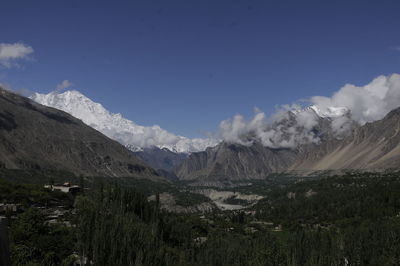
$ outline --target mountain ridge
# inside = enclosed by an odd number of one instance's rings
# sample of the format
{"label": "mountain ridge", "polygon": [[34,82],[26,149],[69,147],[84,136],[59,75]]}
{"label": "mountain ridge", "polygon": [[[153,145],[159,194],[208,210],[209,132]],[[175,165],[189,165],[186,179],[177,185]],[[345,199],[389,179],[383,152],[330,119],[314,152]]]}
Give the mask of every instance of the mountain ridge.
{"label": "mountain ridge", "polygon": [[[79,117],[84,118],[86,123],[104,133],[108,130],[121,130],[110,136],[129,147],[136,154],[153,167],[169,171],[174,170],[179,179],[190,180],[203,179],[207,180],[220,179],[224,180],[229,179],[235,180],[244,179],[262,178],[269,174],[274,173],[293,171],[308,172],[326,170],[386,168],[390,166],[398,167],[396,154],[400,147],[394,147],[382,140],[372,138],[360,146],[362,136],[370,134],[383,134],[380,132],[376,133],[370,132],[378,129],[370,126],[378,121],[360,126],[351,118],[351,111],[347,108],[334,106],[323,108],[313,105],[301,109],[290,111],[271,124],[265,126],[265,132],[250,132],[240,137],[239,142],[229,141],[223,141],[215,146],[210,144],[206,141],[196,148],[189,148],[191,140],[184,137],[174,136],[183,139],[184,145],[179,148],[173,145],[145,145],[141,147],[133,145],[122,138],[126,133],[131,137],[137,134],[142,134],[147,128],[135,124],[131,121],[125,119],[119,114],[113,114],[104,109],[101,104],[95,103],[77,91],[67,91],[62,94],[54,93],[46,94],[36,94],[32,98],[39,102],[65,110]],[[89,103],[80,114],[77,105],[83,102]],[[367,142],[381,143],[382,147],[372,145]],[[99,119],[106,117],[103,124],[99,125]],[[380,152],[381,147],[386,148],[388,152]],[[397,111],[389,113],[397,118]],[[153,129],[164,131],[155,125]],[[358,155],[364,150],[366,155]],[[258,139],[259,135],[266,138]],[[379,124],[378,128],[385,127]],[[120,123],[119,127],[114,125]],[[210,140],[210,143],[217,143]],[[65,97],[69,95],[74,97]],[[387,119],[388,115],[383,120]]]}
{"label": "mountain ridge", "polygon": [[176,171],[179,179],[202,181],[221,181],[259,178],[264,178],[270,174],[283,173],[310,174],[314,172],[337,170],[341,171],[352,170],[369,171],[400,168],[400,108],[396,108],[387,114],[383,119],[360,126],[355,126],[349,134],[342,138],[336,138],[327,128],[329,119],[321,118],[319,122],[322,132],[319,143],[309,143],[285,150],[278,148],[268,148],[256,142],[249,146],[224,142],[203,152],[191,154]]}
{"label": "mountain ridge", "polygon": [[94,102],[83,94],[76,90],[69,90],[62,93],[54,92],[47,94],[34,93],[30,98],[38,103],[64,111],[80,119],[86,124],[96,129],[112,139],[116,140],[130,149],[135,152],[146,148],[150,148],[154,146],[161,149],[166,148],[177,153],[187,153],[204,150],[206,147],[216,145],[217,141],[213,139],[205,139],[197,138],[191,139],[181,136],[175,135],[163,129],[157,125],[147,127],[138,125],[134,122],[125,118],[120,114],[111,113],[107,110],[99,103]]}
{"label": "mountain ridge", "polygon": [[302,160],[292,167],[293,170],[315,171],[327,169],[334,170],[342,170],[349,169],[364,170],[400,168],[400,107],[388,113],[383,119],[373,122],[366,123],[365,125],[355,128],[351,135],[332,146],[332,141],[325,144],[325,147],[329,145],[325,152],[312,160]]}
{"label": "mountain ridge", "polygon": [[160,179],[154,170],[147,166],[122,145],[111,139],[85,124],[80,120],[60,110],[44,106],[0,87],[0,159],[2,167],[10,169],[37,169],[64,170],[76,174],[81,174],[87,176],[105,176],[116,177],[121,176]]}

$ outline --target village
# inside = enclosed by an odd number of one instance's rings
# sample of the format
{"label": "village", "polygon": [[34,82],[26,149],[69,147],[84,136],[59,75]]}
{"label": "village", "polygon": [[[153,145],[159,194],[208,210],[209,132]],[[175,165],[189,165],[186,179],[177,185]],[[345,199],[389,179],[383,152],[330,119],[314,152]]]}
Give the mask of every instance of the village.
{"label": "village", "polygon": [[[61,184],[45,185],[43,187],[32,185],[19,185],[3,182],[0,185],[0,190],[5,191],[0,198],[0,265],[10,265],[10,225],[19,217],[17,216],[29,209],[35,209],[39,211],[46,225],[52,225],[61,224],[67,227],[72,227],[70,219],[73,214],[73,205],[74,197],[79,194],[82,190],[80,186],[65,182]],[[80,265],[79,259],[73,266]]]}

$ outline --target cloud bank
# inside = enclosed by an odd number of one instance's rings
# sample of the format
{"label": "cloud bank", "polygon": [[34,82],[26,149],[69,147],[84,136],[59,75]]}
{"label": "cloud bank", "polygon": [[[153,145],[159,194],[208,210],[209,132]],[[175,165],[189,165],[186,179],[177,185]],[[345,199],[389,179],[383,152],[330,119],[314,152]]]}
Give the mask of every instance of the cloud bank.
{"label": "cloud bank", "polygon": [[0,65],[6,68],[17,67],[19,66],[18,63],[21,60],[25,60],[30,59],[30,55],[34,52],[33,48],[22,43],[16,43],[12,44],[6,43],[0,43]]}
{"label": "cloud bank", "polygon": [[275,148],[293,148],[301,144],[310,143],[319,143],[320,139],[312,130],[318,123],[318,116],[311,110],[305,110],[301,112],[296,112],[300,106],[294,105],[290,106],[281,106],[272,117],[267,118],[264,112],[257,109],[253,118],[249,120],[240,115],[236,115],[231,119],[225,120],[220,123],[217,136],[225,141],[248,146],[252,145],[256,140],[266,147]]}
{"label": "cloud bank", "polygon": [[366,123],[382,119],[390,111],[400,106],[400,74],[391,74],[393,75],[386,76],[382,75],[374,79],[368,84],[364,86],[356,86],[351,84],[347,84],[338,91],[334,93],[331,97],[315,96],[310,99],[312,103],[318,106],[322,109],[326,109],[330,106],[345,107],[351,110],[352,118],[360,124],[362,125]]}
{"label": "cloud bank", "polygon": [[245,145],[250,145],[256,140],[261,142],[264,146],[272,148],[294,148],[301,144],[310,143],[319,143],[321,140],[319,135],[328,129],[321,128],[320,121],[321,117],[328,121],[333,135],[340,139],[349,133],[355,124],[363,125],[368,122],[371,122],[382,119],[388,112],[400,106],[400,74],[393,74],[386,76],[382,75],[374,79],[368,84],[361,86],[347,84],[341,88],[330,97],[320,96],[311,97],[308,101],[312,106],[308,108],[303,108],[299,105],[295,104],[282,106],[270,117],[266,117],[265,113],[257,109],[253,118],[249,120],[240,115],[236,115],[231,119],[225,120],[220,123],[217,136],[225,141]]}

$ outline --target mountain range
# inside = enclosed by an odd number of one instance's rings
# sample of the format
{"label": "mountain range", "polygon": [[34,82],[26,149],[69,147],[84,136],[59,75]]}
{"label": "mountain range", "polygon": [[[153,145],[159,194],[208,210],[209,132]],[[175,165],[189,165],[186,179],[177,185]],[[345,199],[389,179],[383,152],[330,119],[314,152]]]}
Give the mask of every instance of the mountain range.
{"label": "mountain range", "polygon": [[99,132],[71,115],[60,110],[44,106],[0,87],[0,168],[15,169],[62,170],[70,172],[77,175],[81,174],[87,176],[133,177],[159,179],[158,174],[151,168],[147,166],[122,145]]}
{"label": "mountain range", "polygon": [[43,105],[55,108],[66,112],[83,121],[83,122],[124,145],[133,151],[141,151],[146,148],[156,147],[160,149],[166,148],[176,153],[187,153],[205,150],[206,147],[213,146],[219,142],[215,140],[207,138],[203,139],[199,138],[190,139],[182,136],[178,136],[163,129],[156,125],[147,127],[139,125],[132,121],[125,118],[119,113],[116,114],[108,111],[99,103],[94,102],[83,94],[75,90],[71,90],[61,93],[53,92],[46,94],[35,93],[29,98]]}
{"label": "mountain range", "polygon": [[[104,134],[126,146],[151,167],[164,171],[169,171],[169,175],[184,180],[205,182],[264,178],[273,173],[299,173],[304,174],[324,170],[376,170],[400,168],[400,139],[399,130],[400,112],[397,108],[381,120],[361,125],[352,120],[350,110],[344,107],[330,107],[323,109],[315,105],[302,109],[287,111],[272,123],[251,130],[239,136],[236,140],[192,139],[174,135],[157,126],[149,127],[140,126],[118,114],[114,114],[106,110],[101,104],[95,103],[77,91],[67,91],[63,93],[35,94],[30,98],[40,103],[66,111]],[[151,132],[158,140],[152,143],[146,136],[146,132]],[[172,137],[161,138],[165,135]]]}
{"label": "mountain range", "polygon": [[264,178],[270,174],[277,173],[290,173],[298,175],[310,174],[317,171],[336,170],[341,172],[354,170],[367,171],[400,170],[400,107],[386,115],[383,119],[360,126],[352,123],[352,128],[348,134],[341,138],[337,138],[332,131],[332,127],[328,126],[333,120],[329,117],[320,117],[317,125],[312,129],[320,138],[319,143],[307,143],[299,145],[294,148],[274,148],[266,147],[257,141],[248,146],[235,143],[223,142],[218,145],[203,152],[192,153],[177,170],[177,176],[181,179],[205,182]]}

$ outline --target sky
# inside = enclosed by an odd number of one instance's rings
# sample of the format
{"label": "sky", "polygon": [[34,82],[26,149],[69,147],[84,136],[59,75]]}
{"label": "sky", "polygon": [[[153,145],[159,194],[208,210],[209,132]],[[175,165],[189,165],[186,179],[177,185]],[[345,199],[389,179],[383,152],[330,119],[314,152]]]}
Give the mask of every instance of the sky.
{"label": "sky", "polygon": [[[189,137],[199,137],[216,130],[221,121],[239,114],[252,118],[256,107],[271,115],[277,106],[316,96],[330,96],[348,83],[360,86],[370,83],[376,77],[400,72],[400,1],[283,1],[226,0],[178,1],[147,0],[143,1],[61,1],[2,0],[0,14],[0,52],[0,83],[15,88],[47,93],[56,89],[71,88],[78,90],[93,100],[101,103],[110,111],[121,114],[141,125],[159,125],[170,132]],[[9,44],[18,54],[6,52]]]}

